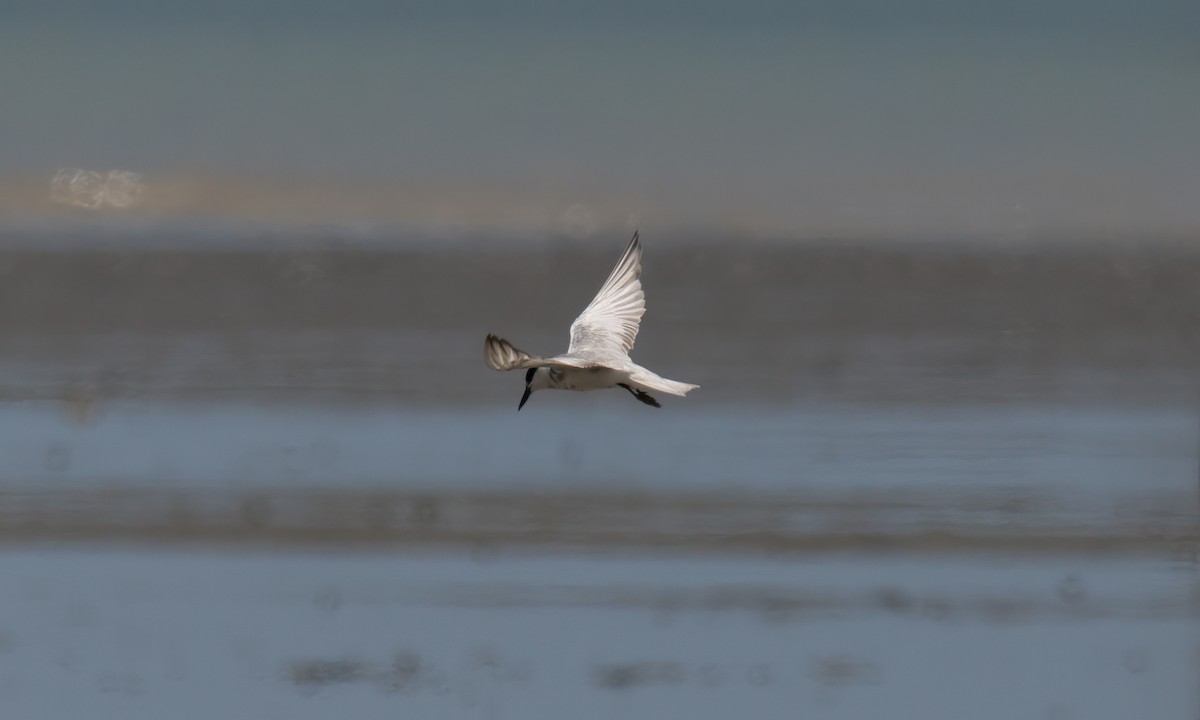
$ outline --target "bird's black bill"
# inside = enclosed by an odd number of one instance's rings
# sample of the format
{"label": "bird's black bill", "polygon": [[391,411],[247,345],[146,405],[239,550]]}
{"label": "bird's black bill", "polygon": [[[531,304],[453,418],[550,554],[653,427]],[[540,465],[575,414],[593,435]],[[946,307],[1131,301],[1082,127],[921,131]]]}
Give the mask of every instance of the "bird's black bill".
{"label": "bird's black bill", "polygon": [[519,404],[518,411],[522,408],[529,398],[531,394],[531,388],[527,385]]}

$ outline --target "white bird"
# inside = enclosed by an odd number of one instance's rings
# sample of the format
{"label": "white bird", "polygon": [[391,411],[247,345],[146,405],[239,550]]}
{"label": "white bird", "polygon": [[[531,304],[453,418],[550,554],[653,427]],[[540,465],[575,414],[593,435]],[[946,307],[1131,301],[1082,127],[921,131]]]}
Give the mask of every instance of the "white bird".
{"label": "white bird", "polygon": [[525,390],[518,407],[519,411],[534,391],[545,388],[583,391],[621,387],[645,404],[662,407],[647,391],[652,389],[681,397],[700,386],[666,379],[635,363],[629,358],[645,308],[644,295],[640,282],[642,251],[639,234],[635,232],[625,252],[597,294],[570,326],[570,344],[567,353],[548,358],[530,355],[491,333],[485,340],[485,363],[493,370],[504,371],[520,368],[527,369]]}

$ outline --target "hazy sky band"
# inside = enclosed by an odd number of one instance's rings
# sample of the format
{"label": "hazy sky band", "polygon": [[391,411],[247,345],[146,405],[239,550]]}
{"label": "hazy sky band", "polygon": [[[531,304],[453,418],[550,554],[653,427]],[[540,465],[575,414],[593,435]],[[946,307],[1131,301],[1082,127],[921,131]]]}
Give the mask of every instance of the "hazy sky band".
{"label": "hazy sky band", "polygon": [[1181,3],[758,3],[736,8],[714,3],[484,5],[353,3],[346,5],[262,2],[206,4],[205,14],[184,3],[107,3],[104,13],[89,3],[11,6],[3,14],[0,81],[10,101],[0,119],[0,179],[50,178],[58,167],[123,168],[153,174],[397,186],[561,196],[584,203],[666,208],[674,218],[773,216],[784,226],[816,218],[852,218],[885,224],[1093,223],[1122,220],[1134,225],[1195,226],[1200,173],[1200,53],[1194,46],[1200,8]]}

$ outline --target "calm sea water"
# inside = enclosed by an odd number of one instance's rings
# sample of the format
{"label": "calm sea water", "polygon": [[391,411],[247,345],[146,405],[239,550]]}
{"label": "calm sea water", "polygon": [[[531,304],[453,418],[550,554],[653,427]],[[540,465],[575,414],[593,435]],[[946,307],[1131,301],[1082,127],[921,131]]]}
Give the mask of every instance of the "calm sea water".
{"label": "calm sea water", "polygon": [[519,416],[509,401],[499,407],[423,408],[418,410],[227,403],[180,406],[121,402],[97,405],[84,423],[64,403],[26,402],[0,406],[0,444],[8,488],[172,487],[254,489],[281,487],[378,488],[455,491],[579,491],[603,489],[680,493],[724,491],[777,495],[810,491],[918,490],[968,493],[1015,492],[1069,502],[1080,510],[1131,495],[1192,492],[1197,489],[1196,445],[1200,427],[1195,413],[1173,410],[1100,409],[1044,406],[958,407],[900,407],[824,406],[789,409],[726,406],[693,408],[683,399],[654,414],[625,402],[626,397],[537,394]]}

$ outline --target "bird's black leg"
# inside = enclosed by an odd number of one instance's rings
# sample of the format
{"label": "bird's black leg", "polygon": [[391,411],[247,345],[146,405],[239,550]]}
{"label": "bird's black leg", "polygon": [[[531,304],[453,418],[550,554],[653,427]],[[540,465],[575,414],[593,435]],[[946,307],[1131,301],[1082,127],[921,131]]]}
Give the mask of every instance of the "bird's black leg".
{"label": "bird's black leg", "polygon": [[635,389],[621,382],[619,386],[624,388],[633,394],[636,399],[645,404],[658,408],[662,407],[653,397],[644,391],[639,389]]}

